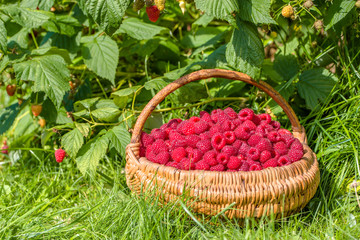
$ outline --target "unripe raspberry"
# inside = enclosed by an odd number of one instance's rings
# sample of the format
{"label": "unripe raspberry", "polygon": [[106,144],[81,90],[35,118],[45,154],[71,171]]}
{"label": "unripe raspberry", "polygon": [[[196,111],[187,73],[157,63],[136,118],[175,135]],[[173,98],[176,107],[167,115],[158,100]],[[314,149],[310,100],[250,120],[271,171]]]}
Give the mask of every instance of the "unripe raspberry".
{"label": "unripe raspberry", "polygon": [[292,18],[290,17],[294,15],[294,11],[292,7],[289,5],[285,6],[282,10],[282,13],[283,17],[288,18]]}
{"label": "unripe raspberry", "polygon": [[165,0],[154,0],[155,5],[156,5],[159,10],[159,11],[163,11],[165,7]]}
{"label": "unripe raspberry", "polygon": [[2,145],[1,149],[1,153],[8,155],[8,150],[7,149],[9,148],[5,140],[3,147]]}
{"label": "unripe raspberry", "polygon": [[46,124],[46,120],[42,118],[40,118],[38,122],[41,128],[44,128]]}
{"label": "unripe raspberry", "polygon": [[360,8],[360,0],[359,0],[355,2],[355,6],[356,8]]}
{"label": "unripe raspberry", "polygon": [[314,4],[312,0],[307,0],[303,5],[305,8],[310,9]]}
{"label": "unripe raspberry", "polygon": [[14,84],[10,85],[10,84],[6,86],[6,90],[8,95],[11,96],[13,96],[15,93],[16,89],[16,85]]}
{"label": "unripe raspberry", "polygon": [[36,105],[32,105],[31,108],[32,112],[35,117],[40,115],[40,114],[42,111],[42,105],[40,105],[34,104]]}
{"label": "unripe raspberry", "polygon": [[133,10],[136,11],[137,11],[143,8],[145,4],[145,1],[143,0],[135,0],[134,4],[133,5]]}
{"label": "unripe raspberry", "polygon": [[65,157],[66,156],[66,152],[62,149],[58,149],[56,150],[55,151],[55,158],[58,163],[61,163]]}
{"label": "unripe raspberry", "polygon": [[155,22],[157,21],[160,15],[160,11],[159,10],[155,5],[147,7],[146,8],[146,12],[150,21]]}
{"label": "unripe raspberry", "polygon": [[324,25],[322,20],[318,20],[314,22],[314,28],[318,31],[322,29],[323,29],[323,25]]}

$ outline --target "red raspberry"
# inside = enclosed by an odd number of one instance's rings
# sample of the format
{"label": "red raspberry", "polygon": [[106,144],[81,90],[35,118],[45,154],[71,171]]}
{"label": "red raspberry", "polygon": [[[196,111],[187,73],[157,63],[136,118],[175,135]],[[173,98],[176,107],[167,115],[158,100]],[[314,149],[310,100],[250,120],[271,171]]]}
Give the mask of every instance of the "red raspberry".
{"label": "red raspberry", "polygon": [[288,149],[285,143],[281,141],[276,143],[273,146],[274,150],[277,152],[281,155],[283,155],[287,154],[288,150]]}
{"label": "red raspberry", "polygon": [[242,144],[238,152],[238,154],[242,154],[242,155],[246,156],[250,148],[246,143],[242,143]]}
{"label": "red raspberry", "polygon": [[238,170],[241,171],[249,171],[250,166],[248,162],[244,161],[242,161],[241,166]]}
{"label": "red raspberry", "polygon": [[66,155],[66,154],[65,150],[61,149],[57,149],[56,151],[55,149],[55,156],[56,162],[61,163],[65,157]]}
{"label": "red raspberry", "polygon": [[199,140],[201,141],[197,142],[196,146],[201,152],[205,153],[211,150],[212,149],[211,142],[209,139],[205,139],[203,140]]}
{"label": "red raspberry", "polygon": [[289,135],[285,134],[287,135],[282,134],[280,138],[281,140],[281,141],[285,142],[285,143],[288,149],[289,147],[290,149],[291,144],[293,143],[295,139],[292,135]]}
{"label": "red raspberry", "polygon": [[230,119],[234,120],[235,119],[239,116],[237,114],[233,109],[229,107],[225,109],[224,108],[224,112],[229,118]]}
{"label": "red raspberry", "polygon": [[288,156],[291,162],[292,163],[300,160],[303,156],[303,151],[301,150],[290,149],[288,153]]}
{"label": "red raspberry", "polygon": [[257,171],[262,170],[262,166],[261,165],[253,164],[252,164],[249,169],[249,171]]}
{"label": "red raspberry", "polygon": [[268,114],[262,113],[264,114],[259,114],[258,117],[259,117],[261,121],[260,124],[270,124],[272,120],[270,115]]}
{"label": "red raspberry", "polygon": [[288,156],[284,155],[285,156],[280,156],[278,160],[278,164],[279,166],[283,166],[291,164],[291,162]]}
{"label": "red raspberry", "polygon": [[232,146],[227,146],[229,145],[225,146],[221,149],[221,153],[224,153],[228,155],[229,156],[237,155],[238,149],[237,149]]}
{"label": "red raspberry", "polygon": [[281,140],[281,138],[280,134],[276,131],[272,131],[271,133],[270,131],[267,135],[267,138],[273,143],[275,143]]}
{"label": "red raspberry", "polygon": [[248,159],[250,159],[254,161],[258,160],[260,157],[260,153],[258,149],[253,147],[251,147],[248,151],[247,155]]}
{"label": "red raspberry", "polygon": [[167,163],[166,166],[175,167],[173,168],[178,168],[178,163],[174,161],[171,161]]}
{"label": "red raspberry", "polygon": [[239,140],[235,140],[232,145],[234,148],[239,150],[243,143]]}
{"label": "red raspberry", "polygon": [[266,132],[267,132],[264,125],[258,125],[256,129],[255,128],[255,133],[264,137],[266,136]]}
{"label": "red raspberry", "polygon": [[201,160],[201,159],[203,155],[203,154],[200,150],[196,149],[192,149],[192,150],[188,152],[188,156],[189,160],[195,163]]}
{"label": "red raspberry", "polygon": [[226,165],[228,163],[230,156],[228,154],[224,153],[219,153],[217,156],[216,161],[217,159],[217,162],[223,165]]}
{"label": "red raspberry", "polygon": [[242,126],[250,129],[251,130],[256,130],[256,125],[251,121],[249,120],[247,120],[243,122]]}
{"label": "red raspberry", "polygon": [[165,142],[161,139],[158,139],[151,145],[147,147],[152,149],[152,150],[156,155],[161,152],[168,152],[169,149],[168,148]]}
{"label": "red raspberry", "polygon": [[186,142],[187,140],[187,145],[191,147],[195,148],[197,143],[201,140],[200,137],[199,137],[196,135],[189,135],[185,137]]}
{"label": "red raspberry", "polygon": [[152,145],[151,145],[146,148],[146,152],[145,155],[148,160],[152,162],[155,162],[156,154],[153,152]]}
{"label": "red raspberry", "polygon": [[173,141],[174,140],[185,140],[185,137],[179,133],[175,130],[173,130],[169,132],[168,136],[169,140]]}
{"label": "red raspberry", "polygon": [[160,164],[164,165],[170,160],[170,156],[169,152],[160,152],[160,153],[156,155],[155,160],[155,162]]}
{"label": "red raspberry", "polygon": [[264,163],[262,164],[263,168],[273,167],[277,167],[278,166],[278,162],[277,159],[273,158],[270,159]]}
{"label": "red raspberry", "polygon": [[254,147],[259,143],[262,138],[262,136],[258,134],[255,134],[251,136],[250,137],[247,141],[248,145],[252,147]]}
{"label": "red raspberry", "polygon": [[212,123],[211,115],[207,112],[203,111],[201,111],[200,114],[201,119],[209,124],[210,123]]}
{"label": "red raspberry", "polygon": [[146,12],[150,21],[155,22],[157,21],[160,15],[160,12],[156,5],[154,5],[152,6],[146,7]]}
{"label": "red raspberry", "polygon": [[141,137],[141,145],[144,147],[146,147],[150,145],[154,142],[154,138],[148,134],[144,132],[142,132]]}
{"label": "red raspberry", "polygon": [[198,122],[197,121],[194,125],[195,131],[195,133],[199,135],[200,134],[208,130],[209,128],[209,124],[206,122],[202,120]]}
{"label": "red raspberry", "polygon": [[261,120],[259,116],[255,115],[254,115],[251,121],[256,125],[259,125],[261,122]]}
{"label": "red raspberry", "polygon": [[204,154],[203,159],[208,165],[213,166],[217,165],[218,163],[216,159],[217,157],[217,152],[214,150],[210,151],[209,151]]}
{"label": "red raspberry", "polygon": [[184,138],[183,140],[179,139],[180,140],[171,140],[171,142],[170,142],[173,149],[176,148],[181,147],[185,147],[187,146],[187,142]]}
{"label": "red raspberry", "polygon": [[152,130],[150,135],[155,139],[160,139],[165,140],[166,138],[166,134],[163,130],[159,129],[154,129]]}
{"label": "red raspberry", "polygon": [[221,135],[223,134],[217,133],[216,134],[215,133],[211,139],[211,143],[214,149],[219,150],[220,150],[224,147],[226,143],[225,138]]}
{"label": "red raspberry", "polygon": [[9,148],[7,144],[6,145],[6,141],[3,146],[1,148],[2,152],[1,150],[1,153],[8,155],[8,150],[7,149]]}
{"label": "red raspberry", "polygon": [[[195,129],[194,124],[193,122],[185,121],[183,125],[181,127],[180,132],[185,135],[190,135],[195,133]],[[179,125],[180,127],[180,124]]]}
{"label": "red raspberry", "polygon": [[278,133],[281,134],[285,134],[292,135],[290,131],[286,129],[282,129],[282,128],[278,130]]}
{"label": "red raspberry", "polygon": [[262,152],[261,151],[260,158],[260,162],[263,163],[264,163],[269,160],[272,156],[271,152],[266,150]]}
{"label": "red raspberry", "polygon": [[234,132],[237,138],[242,140],[246,140],[251,136],[250,131],[250,129],[245,127],[241,125],[240,126],[236,128]]}
{"label": "red raspberry", "polygon": [[195,166],[195,169],[198,170],[209,170],[210,168],[209,164],[207,164],[204,160],[200,160],[202,161],[197,162]]}
{"label": "red raspberry", "polygon": [[199,136],[202,140],[209,139],[211,139],[212,135],[210,132],[203,132],[205,133],[201,133]]}
{"label": "red raspberry", "polygon": [[226,170],[224,166],[225,165],[219,164],[210,168],[210,171],[225,171]]}
{"label": "red raspberry", "polygon": [[181,124],[182,120],[180,119],[173,119],[169,121],[167,125],[168,128],[176,129],[180,122]]}
{"label": "red raspberry", "polygon": [[238,170],[230,169],[225,170],[228,172],[238,172]]}
{"label": "red raspberry", "polygon": [[293,143],[292,143],[290,148],[295,150],[299,150],[303,151],[303,145],[301,143],[299,139],[295,139]]}
{"label": "red raspberry", "polygon": [[277,121],[271,121],[270,125],[276,130],[279,130],[281,126],[279,122]]}
{"label": "red raspberry", "polygon": [[224,135],[223,133],[226,143],[226,144],[230,144],[234,143],[234,142],[236,139],[235,133],[232,131],[226,131],[225,133],[224,131]]}
{"label": "red raspberry", "polygon": [[237,169],[241,166],[242,162],[243,161],[238,158],[239,157],[232,156],[231,156],[228,163],[227,164],[228,169],[233,169],[233,170]]}
{"label": "red raspberry", "polygon": [[186,170],[194,170],[195,168],[195,163],[187,158],[183,158],[179,164],[179,167],[181,167],[181,169]]}
{"label": "red raspberry", "polygon": [[221,122],[221,125],[223,132],[227,131],[231,131],[235,129],[235,125],[229,120],[223,120],[225,121]]}
{"label": "red raspberry", "polygon": [[270,153],[273,149],[271,142],[267,139],[266,138],[262,138],[256,146],[257,149],[261,152],[267,150],[265,151],[270,151]]}
{"label": "red raspberry", "polygon": [[218,116],[221,111],[222,113],[222,110],[220,109],[216,109],[212,111],[211,114],[211,120],[215,123],[219,122],[218,121]]}
{"label": "red raspberry", "polygon": [[223,131],[222,127],[221,126],[216,124],[217,125],[213,125],[210,129],[209,131],[211,135],[217,134],[218,133],[222,133]]}
{"label": "red raspberry", "polygon": [[200,117],[194,116],[190,118],[189,121],[195,123],[201,121],[201,119],[199,118]]}
{"label": "red raspberry", "polygon": [[252,119],[254,115],[254,114],[253,110],[252,110],[248,108],[244,108],[246,109],[242,109],[239,113],[238,115],[240,120],[244,121],[248,120],[252,120]]}
{"label": "red raspberry", "polygon": [[146,147],[141,146],[139,150],[139,153],[140,157],[145,157],[146,155]]}
{"label": "red raspberry", "polygon": [[[166,123],[164,124],[159,128],[162,130],[166,130],[164,129],[168,128],[168,124]],[[154,128],[153,130],[155,130]]]}
{"label": "red raspberry", "polygon": [[180,148],[176,148],[171,152],[171,156],[174,161],[179,162],[184,158],[186,157],[187,153],[183,147],[178,147]]}

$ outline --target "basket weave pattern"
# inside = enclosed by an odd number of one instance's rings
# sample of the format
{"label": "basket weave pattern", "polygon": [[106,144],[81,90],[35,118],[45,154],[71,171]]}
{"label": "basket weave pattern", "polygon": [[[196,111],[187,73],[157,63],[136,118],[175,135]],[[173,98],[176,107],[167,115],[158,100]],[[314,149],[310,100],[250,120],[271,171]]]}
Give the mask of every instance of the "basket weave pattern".
{"label": "basket weave pattern", "polygon": [[[154,191],[164,203],[176,200],[185,194],[191,200],[186,203],[195,212],[210,215],[215,215],[221,212],[225,207],[232,206],[224,214],[230,218],[260,217],[274,213],[276,218],[290,215],[303,208],[315,194],[320,180],[320,175],[316,156],[308,146],[305,132],[292,109],[279,93],[263,82],[256,82],[247,75],[233,71],[214,69],[197,71],[181,78],[171,83],[163,89],[149,102],[140,115],[135,125],[131,141],[126,150],[127,163],[125,168],[127,184],[132,191],[138,194],[144,191]],[[147,118],[159,103],[168,95],[180,87],[190,82],[211,77],[219,77],[243,81],[258,87],[269,95],[283,108],[291,123],[294,137],[299,139],[304,148],[304,157],[299,161],[283,167],[269,168],[260,171],[246,172],[216,172],[196,170],[187,171],[151,162],[144,157],[139,158],[140,139],[141,131]]]}

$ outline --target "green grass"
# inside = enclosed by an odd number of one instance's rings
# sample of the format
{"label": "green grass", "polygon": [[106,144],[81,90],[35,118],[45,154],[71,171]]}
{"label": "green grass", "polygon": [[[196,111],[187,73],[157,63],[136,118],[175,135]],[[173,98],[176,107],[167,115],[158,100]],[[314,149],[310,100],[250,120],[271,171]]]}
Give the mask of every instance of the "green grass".
{"label": "green grass", "polygon": [[358,97],[340,100],[340,96],[337,103],[325,107],[320,111],[312,113],[301,121],[307,129],[310,145],[318,155],[321,169],[321,180],[319,188],[315,196],[302,212],[282,220],[269,220],[256,223],[251,219],[247,219],[241,227],[235,222],[220,218],[213,218],[210,225],[209,220],[197,221],[192,213],[182,205],[159,207],[155,198],[138,198],[132,195],[126,185],[123,167],[125,162],[105,160],[94,177],[83,177],[77,169],[74,162],[68,160],[59,165],[53,159],[51,154],[44,156],[41,160],[36,152],[32,152],[33,157],[20,160],[16,164],[4,167],[1,172],[0,223],[0,239],[16,238],[53,239],[235,239],[358,239],[360,235],[360,207],[357,202],[355,192],[347,187],[354,180],[359,181],[359,170],[358,147],[360,143],[360,123],[358,119],[360,108],[360,102]]}

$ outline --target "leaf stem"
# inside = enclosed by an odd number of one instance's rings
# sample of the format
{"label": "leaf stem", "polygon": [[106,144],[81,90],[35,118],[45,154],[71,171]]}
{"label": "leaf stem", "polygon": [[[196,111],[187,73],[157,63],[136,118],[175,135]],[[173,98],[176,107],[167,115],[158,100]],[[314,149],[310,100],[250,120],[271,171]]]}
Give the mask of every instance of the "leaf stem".
{"label": "leaf stem", "polygon": [[96,80],[98,83],[103,93],[105,98],[108,99],[108,97],[103,87],[98,78],[96,78]]}
{"label": "leaf stem", "polygon": [[55,150],[48,149],[38,148],[18,148],[14,147],[16,148],[10,148],[6,149],[9,151],[18,150],[26,150],[41,151],[54,152]]}
{"label": "leaf stem", "polygon": [[40,48],[39,47],[34,34],[32,29],[31,28],[30,32],[34,43],[36,48]]}

